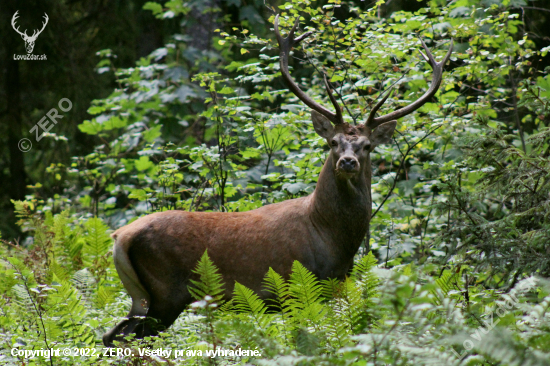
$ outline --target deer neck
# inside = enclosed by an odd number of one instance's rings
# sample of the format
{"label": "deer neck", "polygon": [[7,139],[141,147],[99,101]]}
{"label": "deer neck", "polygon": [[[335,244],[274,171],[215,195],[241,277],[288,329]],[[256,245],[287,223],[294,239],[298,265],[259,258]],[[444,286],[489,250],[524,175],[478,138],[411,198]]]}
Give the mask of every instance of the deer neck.
{"label": "deer neck", "polygon": [[318,180],[317,186],[313,194],[310,209],[310,216],[314,225],[321,235],[351,256],[355,255],[369,227],[369,222],[371,211],[371,180],[370,157],[365,163],[360,172],[350,180],[340,179],[336,176],[332,155],[330,154],[324,165]]}

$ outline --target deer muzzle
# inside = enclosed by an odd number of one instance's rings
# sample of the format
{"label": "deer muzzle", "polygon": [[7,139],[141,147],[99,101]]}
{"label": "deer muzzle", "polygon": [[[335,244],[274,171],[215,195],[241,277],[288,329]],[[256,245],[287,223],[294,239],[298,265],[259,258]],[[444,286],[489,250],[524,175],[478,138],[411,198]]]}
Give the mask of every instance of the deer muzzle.
{"label": "deer muzzle", "polygon": [[339,170],[346,173],[355,173],[359,171],[359,166],[360,166],[359,162],[356,158],[347,156],[346,156],[339,158],[337,165],[338,170]]}

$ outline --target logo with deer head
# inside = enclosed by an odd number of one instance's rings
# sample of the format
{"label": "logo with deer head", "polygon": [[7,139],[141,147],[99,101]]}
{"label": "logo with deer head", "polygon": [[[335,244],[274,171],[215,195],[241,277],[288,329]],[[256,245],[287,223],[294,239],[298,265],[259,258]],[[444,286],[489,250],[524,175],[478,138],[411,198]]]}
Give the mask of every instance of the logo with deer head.
{"label": "logo with deer head", "polygon": [[17,33],[21,35],[25,43],[25,47],[28,54],[32,53],[34,48],[35,42],[37,38],[43,31],[47,24],[49,19],[46,12],[44,16],[45,21],[43,22],[42,29],[38,30],[34,30],[32,36],[27,35],[27,29],[23,32],[19,31],[19,26],[16,27],[16,20],[19,16],[17,10],[12,18],[11,23],[13,28]]}

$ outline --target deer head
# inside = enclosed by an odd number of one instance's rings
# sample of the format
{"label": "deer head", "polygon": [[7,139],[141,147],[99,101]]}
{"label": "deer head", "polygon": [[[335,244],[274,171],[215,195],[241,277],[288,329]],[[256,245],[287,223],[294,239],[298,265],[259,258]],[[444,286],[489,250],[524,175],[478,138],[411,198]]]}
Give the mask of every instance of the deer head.
{"label": "deer head", "polygon": [[25,46],[27,53],[32,53],[34,48],[35,42],[37,38],[42,32],[45,28],[47,24],[49,19],[46,13],[45,13],[44,17],[46,22],[43,22],[42,29],[38,30],[34,30],[32,36],[28,36],[26,33],[26,29],[24,32],[19,31],[19,27],[16,27],[16,20],[19,16],[18,15],[18,10],[12,17],[11,23],[14,30],[21,35],[25,43]]}
{"label": "deer head", "polygon": [[329,160],[333,162],[333,168],[336,173],[336,177],[342,179],[351,179],[364,170],[370,176],[370,165],[363,168],[363,164],[370,164],[369,154],[377,145],[390,142],[398,119],[413,112],[419,108],[433,97],[441,84],[443,69],[452,52],[452,40],[449,50],[441,62],[437,63],[422,39],[420,41],[427,54],[420,52],[424,59],[429,63],[433,70],[432,83],[424,95],[410,105],[380,117],[375,116],[390,94],[391,90],[374,106],[364,124],[352,126],[344,121],[341,109],[333,95],[325,74],[324,82],[327,93],[334,107],[334,112],[319,104],[301,90],[291,77],[288,68],[288,59],[290,50],[313,32],[307,32],[295,38],[295,32],[299,23],[298,18],[286,38],[282,37],[279,30],[279,15],[275,17],[274,29],[279,44],[280,54],[280,67],[283,78],[291,91],[308,106],[312,109],[312,121],[316,132],[322,137],[326,139],[331,148]]}

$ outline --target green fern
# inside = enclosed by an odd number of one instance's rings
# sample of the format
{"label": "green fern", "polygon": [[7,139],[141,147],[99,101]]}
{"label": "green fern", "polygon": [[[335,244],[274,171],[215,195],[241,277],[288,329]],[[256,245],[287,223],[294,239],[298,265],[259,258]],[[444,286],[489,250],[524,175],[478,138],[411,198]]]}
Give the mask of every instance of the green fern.
{"label": "green fern", "polygon": [[[329,281],[325,281],[326,291],[332,291],[334,296],[329,303],[327,317],[326,333],[329,344],[335,349],[343,347],[351,343],[351,335],[358,334],[366,328],[371,325],[373,316],[371,315],[372,305],[372,300],[369,296],[364,296],[364,285],[360,282],[354,281],[352,277],[348,277],[345,281],[336,283],[332,280],[329,287]],[[365,274],[365,279],[370,277]]]}
{"label": "green fern", "polygon": [[380,285],[380,280],[373,270],[377,264],[377,258],[370,252],[365,256],[363,256],[355,266],[352,272],[351,278],[362,291],[362,297],[364,300],[363,308],[371,308],[374,306],[373,299],[379,295],[378,288]]}
{"label": "green fern", "polygon": [[369,275],[372,273],[372,269],[377,265],[377,261],[376,257],[372,254],[372,250],[366,255],[364,256],[354,265],[351,276],[354,280],[361,281],[364,277]]}
{"label": "green fern", "polygon": [[100,285],[97,292],[96,299],[96,303],[99,308],[104,309],[106,305],[110,304],[110,303],[114,302],[117,293],[115,289],[113,287],[105,286]]}
{"label": "green fern", "polygon": [[[88,317],[87,310],[88,307],[83,300],[94,296],[85,289],[82,297],[82,288],[77,289],[75,285],[80,284],[86,286],[91,290],[95,290],[95,286],[91,284],[94,280],[92,275],[86,269],[76,272],[71,281],[62,280],[54,276],[54,279],[58,284],[54,286],[57,291],[52,291],[49,295],[49,301],[54,305],[47,311],[51,316],[58,319],[55,323],[51,322],[50,326],[47,330],[48,335],[53,338],[58,338],[64,333],[68,335],[73,339],[79,340],[81,343],[91,345],[95,340],[95,335],[92,328],[82,322]],[[93,304],[92,300],[88,303]]]}
{"label": "green fern", "polygon": [[[350,311],[350,307],[345,299],[346,283],[350,281],[348,277],[345,282],[328,281],[324,282],[327,294],[331,293],[332,297],[328,303],[324,331],[328,343],[334,351],[348,344],[352,327],[352,323],[349,319],[348,312]],[[358,296],[356,297],[361,298],[361,292],[357,290]]]}
{"label": "green fern", "polygon": [[276,325],[278,333],[282,335],[282,339],[286,345],[290,345],[290,333],[293,327],[288,313],[292,311],[292,301],[289,287],[289,283],[284,280],[285,279],[270,267],[268,272],[264,278],[263,284],[267,292],[271,293],[275,297],[266,300],[266,302],[279,311],[281,315],[281,323]]}
{"label": "green fern", "polygon": [[289,285],[279,274],[270,267],[268,272],[264,278],[263,283],[266,291],[274,295],[274,298],[270,299],[267,299],[267,302],[275,306],[276,308],[284,313],[284,312],[288,311],[290,292]]}
{"label": "green fern", "polygon": [[237,282],[235,284],[233,295],[233,301],[234,309],[241,312],[246,312],[252,315],[256,325],[263,331],[266,330],[272,318],[269,314],[266,314],[267,308],[265,304],[253,291]]}
{"label": "green fern", "polygon": [[84,226],[86,230],[85,245],[85,253],[89,256],[87,265],[98,258],[104,256],[109,251],[112,241],[107,231],[110,229],[98,218],[91,218],[85,222]]}
{"label": "green fern", "polygon": [[[79,292],[86,301],[92,301],[93,293],[96,288],[97,283],[96,280],[90,271],[86,268],[78,271],[74,273],[70,281]],[[65,283],[61,278],[60,281],[61,283]]]}
{"label": "green fern", "polygon": [[[448,297],[450,290],[456,290],[458,284],[460,287],[460,281],[461,277],[460,272],[445,270],[441,276],[435,280],[436,283],[439,288],[444,296],[444,297]],[[432,293],[434,296],[434,301],[437,303],[440,297],[433,290]]]}
{"label": "green fern", "polygon": [[289,281],[290,283],[289,290],[290,294],[294,297],[297,303],[304,308],[319,302],[322,295],[322,287],[315,275],[308,270],[298,261],[294,261]]}
{"label": "green fern", "polygon": [[194,280],[190,280],[193,286],[187,286],[190,293],[196,300],[200,300],[207,296],[211,296],[216,303],[220,303],[223,298],[224,292],[224,286],[222,277],[218,269],[211,260],[208,255],[206,249],[193,272],[199,276],[200,280],[198,281]]}
{"label": "green fern", "polygon": [[56,275],[59,279],[64,280],[68,280],[69,278],[69,272],[54,259],[51,263],[49,267],[49,269],[50,273]]}
{"label": "green fern", "polygon": [[84,246],[86,242],[85,238],[75,236],[68,241],[68,252],[69,256],[73,262],[74,263],[81,263],[82,261],[82,253]]}
{"label": "green fern", "polygon": [[34,300],[29,293],[24,285],[18,284],[14,286],[13,285],[12,290],[15,295],[14,303],[18,305],[24,313],[34,312],[33,304]]}
{"label": "green fern", "polygon": [[318,354],[320,350],[321,343],[319,339],[316,335],[311,333],[306,329],[298,329],[295,336],[296,342],[296,350],[301,353],[308,356],[313,356]]}
{"label": "green fern", "polygon": [[342,299],[345,303],[345,317],[349,325],[351,333],[357,334],[367,328],[370,322],[371,318],[368,311],[373,306],[371,297],[365,295],[365,288],[361,289],[361,284],[348,279],[344,282],[343,289],[344,289]]}
{"label": "green fern", "polygon": [[324,291],[324,295],[332,295],[333,300],[331,303],[331,316],[334,318],[330,325],[332,337],[337,340],[339,344],[346,344],[349,339],[349,335],[359,333],[374,323],[372,312],[374,305],[373,299],[378,296],[378,288],[380,281],[373,271],[377,263],[375,256],[370,252],[356,263],[349,278],[339,283],[333,280],[323,281]]}
{"label": "green fern", "polygon": [[223,313],[231,313],[233,309],[233,298],[232,298],[229,300],[224,302],[218,307],[218,311],[222,312]]}
{"label": "green fern", "polygon": [[[54,236],[54,253],[61,263],[66,257],[71,261],[66,265],[72,265],[72,269],[78,270],[83,264],[82,255],[82,251],[87,243],[91,244],[97,231],[92,229],[84,233],[84,229],[79,225],[71,225],[72,221],[69,215],[69,211],[65,210],[51,219]],[[88,245],[85,252],[89,257],[92,251]],[[110,246],[110,239],[104,238],[106,243]],[[88,258],[87,265],[91,263],[91,258]],[[99,252],[103,252],[105,248],[99,248]]]}
{"label": "green fern", "polygon": [[329,278],[329,279],[321,281],[322,292],[322,296],[326,299],[329,300],[338,297],[342,289],[341,288],[341,281],[338,280],[333,278]]}
{"label": "green fern", "polygon": [[316,276],[307,269],[299,262],[295,261],[292,266],[292,270],[289,281],[289,291],[292,297],[288,301],[291,311],[290,326],[295,329],[313,327],[318,331],[322,328],[322,324],[327,312],[326,305],[321,302],[322,296],[322,287]]}

